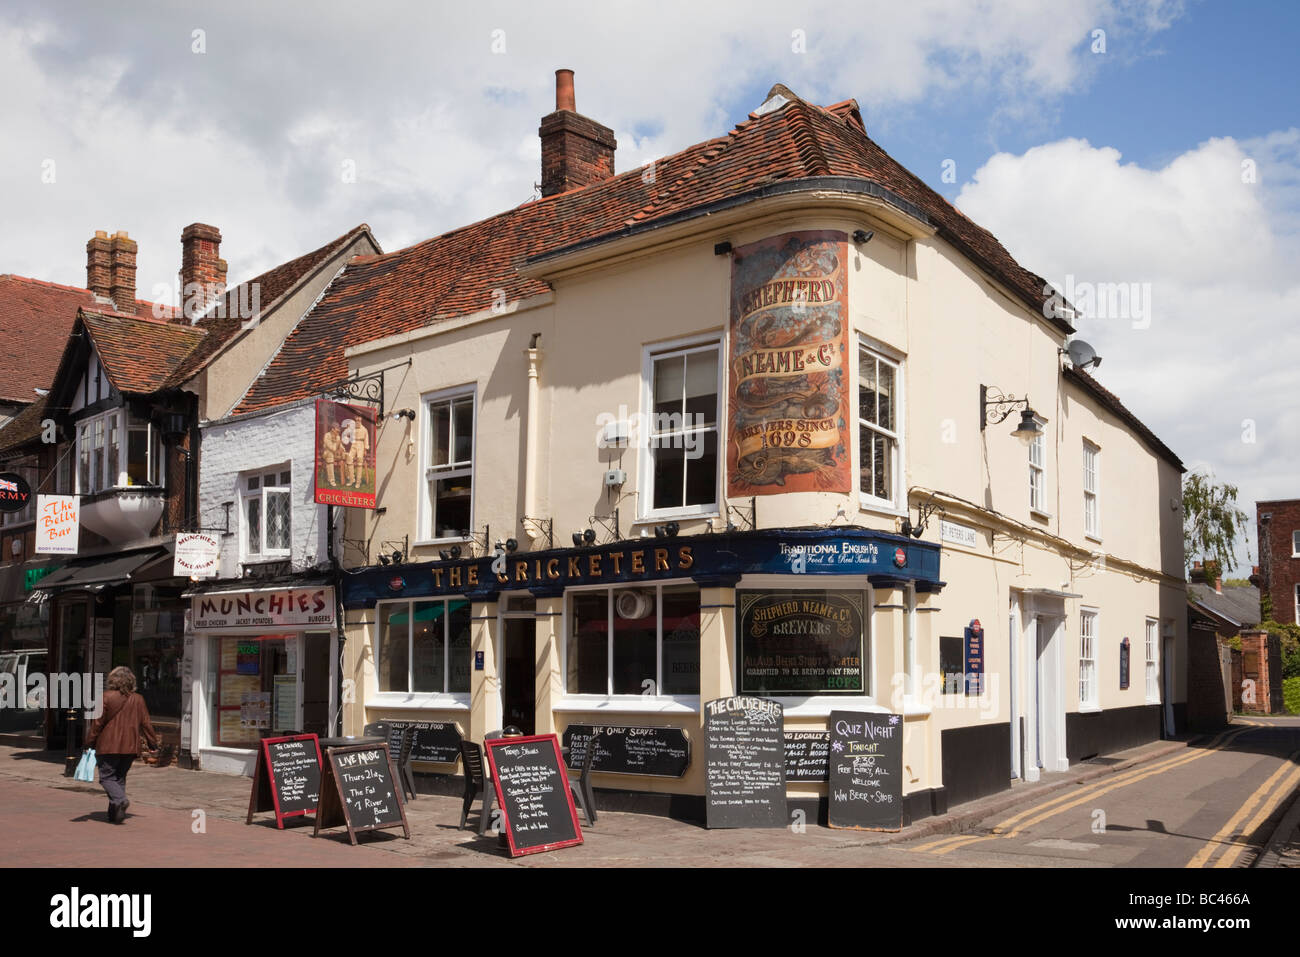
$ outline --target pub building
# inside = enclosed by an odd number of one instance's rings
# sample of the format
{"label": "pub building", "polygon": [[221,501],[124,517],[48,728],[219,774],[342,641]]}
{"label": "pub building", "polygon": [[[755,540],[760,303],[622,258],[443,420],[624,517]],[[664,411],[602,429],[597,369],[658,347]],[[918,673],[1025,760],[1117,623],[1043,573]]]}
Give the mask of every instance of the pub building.
{"label": "pub building", "polygon": [[[409,248],[350,261],[242,401],[246,411],[321,394],[344,378],[382,383],[377,508],[344,508],[346,541],[386,545],[348,550],[341,579],[345,735],[381,720],[444,722],[474,742],[507,726],[565,737],[570,726],[677,729],[690,743],[684,774],[593,772],[604,796],[699,818],[704,796],[703,705],[716,697],[751,693],[783,704],[785,731],[825,732],[831,710],[889,713],[902,721],[903,803],[909,820],[1173,731],[1183,722],[1185,630],[1179,498],[1182,462],[1084,368],[1096,360],[1074,343],[1069,314],[999,243],[899,165],[868,137],[855,101],[816,107],[781,85],[728,135],[616,175],[612,130],[576,112],[572,72],[557,71],[556,109],[541,120],[542,198]],[[789,781],[790,800],[825,803],[824,781]],[[459,770],[453,763],[416,765],[427,787]],[[1120,680],[1121,648],[1132,648],[1131,681]]]}

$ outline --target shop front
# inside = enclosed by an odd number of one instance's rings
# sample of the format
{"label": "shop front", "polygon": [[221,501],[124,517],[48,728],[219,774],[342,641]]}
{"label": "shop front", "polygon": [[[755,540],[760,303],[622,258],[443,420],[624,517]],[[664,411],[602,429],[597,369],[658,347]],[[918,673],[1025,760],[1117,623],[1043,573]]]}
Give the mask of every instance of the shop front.
{"label": "shop front", "polygon": [[[349,636],[343,672],[356,689],[355,701],[344,705],[345,733],[360,733],[366,723],[385,719],[448,722],[473,741],[512,724],[524,732],[555,733],[569,739],[593,727],[646,728],[683,734],[691,758],[671,774],[598,774],[596,786],[646,796],[668,813],[685,812],[704,794],[701,702],[737,694],[774,698],[784,705],[786,732],[825,732],[831,709],[905,713],[913,793],[929,807],[925,793],[938,786],[937,738],[919,708],[909,712],[906,682],[929,651],[929,608],[939,588],[939,547],[878,531],[843,529],[785,529],[618,541],[605,545],[366,569],[343,577]],[[815,802],[825,797],[824,782],[791,781],[789,797]],[[424,769],[445,774],[457,770],[453,764]]]}
{"label": "shop front", "polygon": [[331,734],[337,707],[337,678],[332,665],[338,654],[337,620],[334,587],[321,581],[304,583],[300,578],[292,584],[235,590],[228,584],[190,589],[190,646],[193,652],[192,685],[185,715],[191,750],[200,769],[251,775],[255,767],[256,749],[261,738],[293,733]]}

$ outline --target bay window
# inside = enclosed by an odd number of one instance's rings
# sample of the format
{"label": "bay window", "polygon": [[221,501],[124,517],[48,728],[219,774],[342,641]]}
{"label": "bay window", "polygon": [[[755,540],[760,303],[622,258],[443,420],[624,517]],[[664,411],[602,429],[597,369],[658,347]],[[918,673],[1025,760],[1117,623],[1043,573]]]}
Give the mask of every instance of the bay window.
{"label": "bay window", "polygon": [[77,467],[77,494],[89,494],[112,488],[160,484],[161,445],[159,428],[148,421],[137,419],[125,410],[118,408],[78,421],[75,456]]}

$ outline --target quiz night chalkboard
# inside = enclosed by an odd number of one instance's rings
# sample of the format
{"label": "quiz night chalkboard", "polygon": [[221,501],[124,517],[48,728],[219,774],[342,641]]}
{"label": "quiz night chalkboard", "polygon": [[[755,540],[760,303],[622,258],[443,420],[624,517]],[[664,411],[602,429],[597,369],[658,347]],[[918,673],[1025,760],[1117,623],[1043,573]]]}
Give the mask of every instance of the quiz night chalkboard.
{"label": "quiz night chalkboard", "polygon": [[490,739],[484,742],[511,857],[542,852],[584,843],[558,739],[555,734]]}
{"label": "quiz night chalkboard", "polygon": [[598,738],[592,768],[596,772],[669,777],[682,777],[689,767],[691,758],[690,743],[681,728],[569,725],[563,733],[563,743],[571,768],[582,769],[593,734]]}
{"label": "quiz night chalkboard", "polygon": [[353,745],[327,748],[322,776],[320,800],[316,815],[315,835],[328,828],[346,826],[350,842],[356,846],[358,832],[402,827],[406,839],[410,838],[401,791],[395,769],[390,759],[387,743],[376,745]]}
{"label": "quiz night chalkboard", "polygon": [[787,816],[783,708],[779,702],[751,696],[733,696],[708,702],[705,706],[706,798],[706,826],[711,828],[784,827],[788,822]]}
{"label": "quiz night chalkboard", "polygon": [[258,751],[246,824],[251,824],[255,813],[275,811],[277,828],[283,829],[285,818],[314,814],[319,801],[321,778],[321,757],[318,739],[315,734],[261,739]]}
{"label": "quiz night chalkboard", "polygon": [[787,782],[824,782],[828,781],[829,763],[830,733],[821,731],[792,731],[786,730],[784,734]]}
{"label": "quiz night chalkboard", "polygon": [[828,791],[828,823],[829,827],[895,831],[902,828],[902,717],[896,714],[832,711],[829,718],[831,739]]}

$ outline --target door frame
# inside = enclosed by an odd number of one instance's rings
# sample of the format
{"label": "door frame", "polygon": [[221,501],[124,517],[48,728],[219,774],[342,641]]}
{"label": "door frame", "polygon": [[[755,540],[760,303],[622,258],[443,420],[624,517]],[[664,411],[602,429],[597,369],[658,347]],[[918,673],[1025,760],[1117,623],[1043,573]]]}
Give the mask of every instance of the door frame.
{"label": "door frame", "polygon": [[[536,621],[535,598],[527,590],[511,592],[502,592],[498,600],[497,628],[494,643],[494,656],[497,675],[497,701],[502,728],[506,726],[506,640],[507,622],[511,620],[527,621],[533,625],[533,635],[532,658],[535,669],[537,652],[536,641]],[[511,596],[527,596],[533,600],[534,609],[508,610]],[[536,687],[534,687],[534,706],[533,725],[537,727],[536,702]]]}
{"label": "door frame", "polygon": [[[1063,771],[1068,769],[1062,649],[1067,635],[1064,601],[1059,596],[1021,595],[1021,620],[1026,624],[1021,630],[1026,691],[1024,711],[1025,723],[1025,761],[1022,770],[1024,780],[1031,782],[1039,780],[1042,772]],[[1012,711],[1013,724],[1017,724],[1020,716]],[[1019,737],[1017,727],[1013,732],[1013,741]]]}

